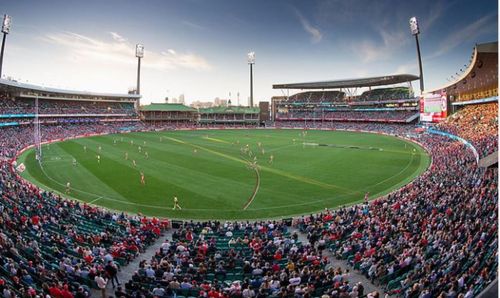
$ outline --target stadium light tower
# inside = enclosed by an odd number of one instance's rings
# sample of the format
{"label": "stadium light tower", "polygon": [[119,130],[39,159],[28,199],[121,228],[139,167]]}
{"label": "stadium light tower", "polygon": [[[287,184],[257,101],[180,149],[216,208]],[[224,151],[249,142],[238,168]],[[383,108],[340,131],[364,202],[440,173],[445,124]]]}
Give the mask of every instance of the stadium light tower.
{"label": "stadium light tower", "polygon": [[249,103],[250,107],[253,107],[253,66],[255,63],[255,52],[249,52],[247,55],[248,61],[249,66],[250,64],[250,101]]}
{"label": "stadium light tower", "polygon": [[7,33],[8,35],[10,32],[12,19],[11,18],[9,15],[5,14],[4,16],[2,28],[3,37],[0,55],[0,79],[2,76],[2,71],[3,61],[4,51]]}
{"label": "stadium light tower", "polygon": [[[141,60],[144,56],[144,46],[141,44],[137,44],[136,47],[136,56],[138,59],[137,75],[137,79],[136,94],[140,94],[140,76]],[[140,99],[138,99],[138,106],[140,106]]]}
{"label": "stadium light tower", "polygon": [[409,21],[410,28],[411,34],[415,36],[417,51],[418,60],[419,66],[420,88],[421,94],[423,93],[424,89],[423,72],[421,56],[419,41],[418,36],[420,33],[417,18],[415,17],[411,17]]}

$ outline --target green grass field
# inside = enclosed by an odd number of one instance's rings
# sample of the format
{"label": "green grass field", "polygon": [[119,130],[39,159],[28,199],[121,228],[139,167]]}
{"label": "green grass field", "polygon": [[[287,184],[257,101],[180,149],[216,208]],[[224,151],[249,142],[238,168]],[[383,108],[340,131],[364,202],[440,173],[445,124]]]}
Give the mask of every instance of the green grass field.
{"label": "green grass field", "polygon": [[[21,176],[44,188],[64,194],[67,181],[72,185],[69,197],[113,209],[153,216],[188,219],[250,219],[283,217],[307,213],[362,201],[366,192],[370,192],[370,198],[381,196],[409,182],[427,168],[431,159],[422,148],[412,143],[393,137],[367,133],[310,130],[304,134],[302,130],[199,130],[195,131],[171,131],[98,136],[66,141],[43,146],[43,170],[36,161],[33,150],[28,150],[20,156],[18,163],[24,162],[27,168]],[[172,210],[174,196],[178,197],[182,210]],[[141,186],[140,171],[144,172],[146,184]],[[256,155],[257,166],[250,165]],[[247,144],[252,156],[244,150]],[[101,163],[97,162],[97,155],[101,156]],[[129,160],[124,159],[127,151]],[[271,154],[275,159],[270,163]],[[73,158],[78,162],[73,165]]]}

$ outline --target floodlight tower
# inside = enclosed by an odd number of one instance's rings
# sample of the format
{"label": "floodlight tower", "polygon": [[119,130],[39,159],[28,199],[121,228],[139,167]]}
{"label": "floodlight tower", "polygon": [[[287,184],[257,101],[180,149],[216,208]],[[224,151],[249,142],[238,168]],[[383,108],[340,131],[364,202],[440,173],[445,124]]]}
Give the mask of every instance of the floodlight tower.
{"label": "floodlight tower", "polygon": [[12,19],[11,18],[9,15],[5,14],[4,16],[2,28],[3,37],[0,55],[0,79],[2,76],[2,70],[4,51],[5,45],[7,33],[8,35],[10,32]]}
{"label": "floodlight tower", "polygon": [[421,56],[419,41],[418,36],[420,33],[417,18],[415,17],[411,17],[409,21],[410,28],[411,32],[411,34],[415,36],[417,51],[418,61],[419,65],[419,69],[420,75],[419,73],[420,81],[420,88],[421,94],[423,93],[424,89],[423,72]]}
{"label": "floodlight tower", "polygon": [[[141,60],[144,56],[144,46],[141,44],[137,44],[136,47],[136,56],[138,59],[137,75],[137,79],[136,94],[140,95],[140,76]],[[140,100],[138,97],[137,106],[140,107]]]}
{"label": "floodlight tower", "polygon": [[249,106],[252,107],[253,107],[253,66],[255,63],[255,52],[249,52],[247,55],[248,61],[249,66],[250,64],[250,97]]}

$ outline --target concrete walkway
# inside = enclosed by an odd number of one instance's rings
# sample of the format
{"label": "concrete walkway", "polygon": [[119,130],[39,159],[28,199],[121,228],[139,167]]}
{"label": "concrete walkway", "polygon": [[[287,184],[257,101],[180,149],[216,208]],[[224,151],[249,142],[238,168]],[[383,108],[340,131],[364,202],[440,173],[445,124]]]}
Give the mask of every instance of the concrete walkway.
{"label": "concrete walkway", "polygon": [[[139,263],[145,259],[148,263],[151,259],[160,248],[165,239],[169,239],[171,242],[172,238],[171,236],[174,231],[171,229],[164,232],[163,236],[156,240],[154,244],[147,248],[145,252],[141,254],[127,265],[119,269],[118,275],[118,279],[121,285],[124,290],[124,284],[129,281],[132,277],[135,271],[137,271],[139,267]],[[113,289],[111,281],[109,281],[107,285],[106,292],[106,297],[114,297],[114,291],[117,289]],[[92,297],[101,297],[101,292],[95,288],[91,290]]]}
{"label": "concrete walkway", "polygon": [[[356,284],[360,281],[364,287],[364,294],[366,294],[377,290],[382,298],[384,293],[383,289],[373,284],[362,274],[356,271],[344,260],[340,260],[334,257],[334,255],[326,248],[323,252],[323,256],[326,256],[330,261],[328,266],[326,267],[341,268],[344,272],[347,268],[349,271],[349,283],[352,285]],[[303,233],[299,230],[295,228],[291,228],[290,231],[292,234],[297,231],[298,239],[303,243],[308,243],[307,235]]]}

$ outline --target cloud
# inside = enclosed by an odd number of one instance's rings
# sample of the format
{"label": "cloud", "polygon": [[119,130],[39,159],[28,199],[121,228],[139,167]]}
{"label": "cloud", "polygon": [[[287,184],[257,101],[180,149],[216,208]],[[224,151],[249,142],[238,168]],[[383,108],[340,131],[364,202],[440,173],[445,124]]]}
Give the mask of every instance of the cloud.
{"label": "cloud", "polygon": [[320,30],[317,28],[311,25],[309,21],[302,15],[298,9],[294,8],[296,15],[302,26],[305,31],[310,34],[312,43],[317,43],[321,41],[323,36]]}
{"label": "cloud", "polygon": [[182,25],[183,24],[191,28],[199,30],[206,30],[206,28],[205,27],[195,23],[188,21],[184,21],[186,20],[182,21]]}
{"label": "cloud", "polygon": [[449,35],[441,41],[436,51],[430,55],[427,59],[435,58],[439,56],[443,55],[447,53],[456,47],[464,43],[469,42],[473,42],[477,41],[479,37],[485,34],[491,33],[497,31],[497,25],[494,21],[496,17],[496,14],[491,14],[484,16],[462,28],[455,30]]}
{"label": "cloud", "polygon": [[[68,56],[77,61],[83,61],[91,63],[111,63],[125,65],[136,64],[134,56],[136,46],[126,41],[128,40],[115,32],[110,32],[113,40],[101,40],[71,32],[47,33],[42,39],[47,42],[58,45],[68,52]],[[162,71],[183,68],[197,70],[207,70],[211,69],[211,65],[201,56],[191,53],[181,53],[169,48],[166,52],[157,52],[148,50],[146,45],[145,56],[142,61],[143,67]]]}
{"label": "cloud", "polygon": [[109,32],[112,36],[113,39],[118,42],[126,42],[127,40],[117,33],[115,32]]}
{"label": "cloud", "polygon": [[408,41],[408,37],[406,33],[401,30],[397,31],[392,31],[385,29],[380,28],[378,32],[380,38],[380,42],[376,42],[368,40],[353,43],[352,47],[354,52],[358,53],[363,62],[370,62],[380,60],[385,60],[390,58],[401,48],[406,45]]}

